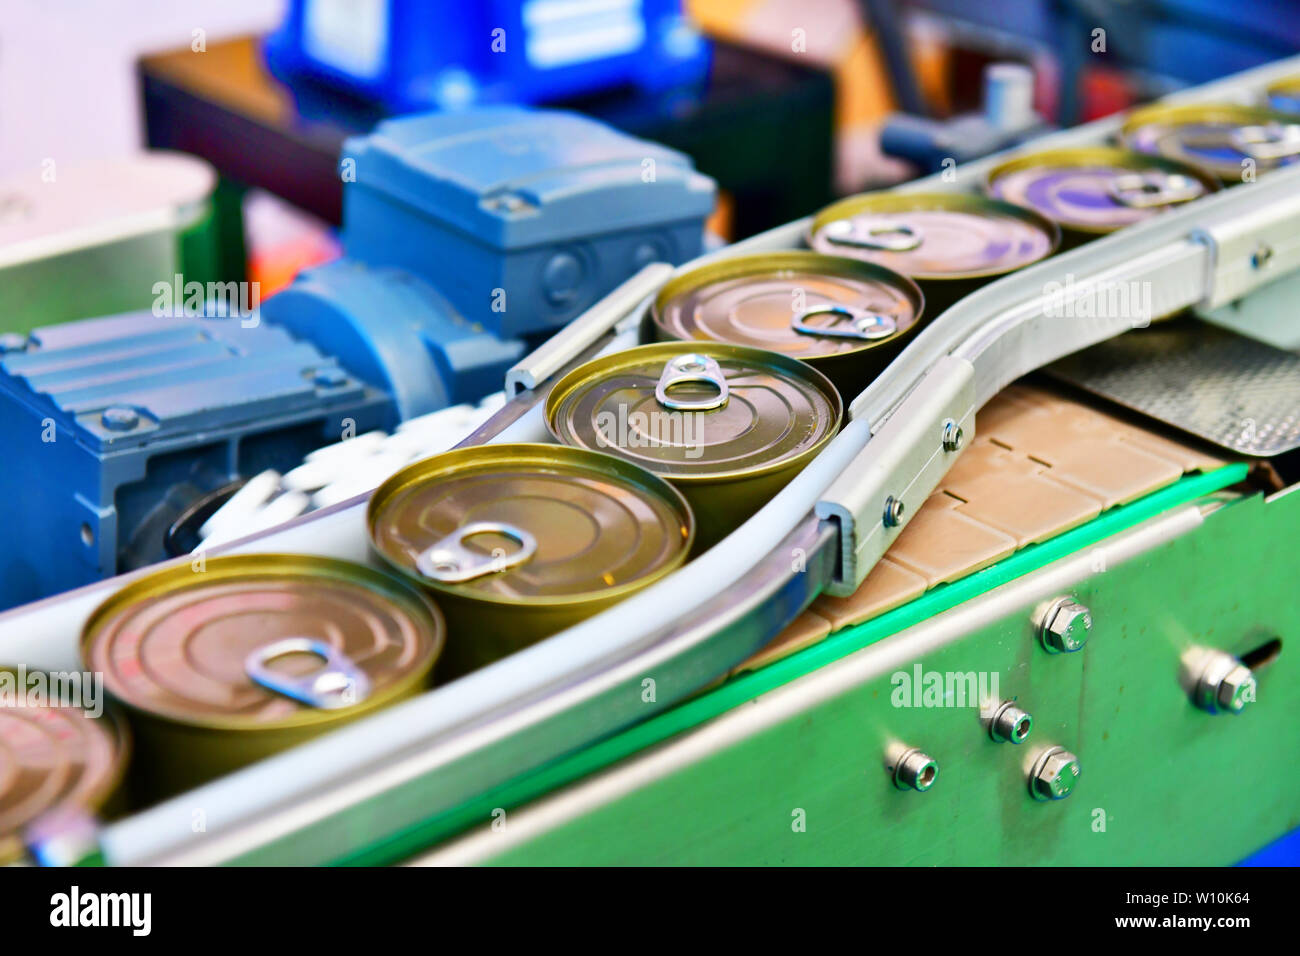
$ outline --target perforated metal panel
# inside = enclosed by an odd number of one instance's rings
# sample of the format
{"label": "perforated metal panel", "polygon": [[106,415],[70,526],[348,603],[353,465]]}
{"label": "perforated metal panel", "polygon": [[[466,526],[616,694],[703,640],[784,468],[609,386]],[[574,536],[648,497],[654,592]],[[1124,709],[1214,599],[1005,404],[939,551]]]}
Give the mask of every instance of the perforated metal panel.
{"label": "perforated metal panel", "polygon": [[1259,457],[1271,457],[1300,447],[1300,356],[1189,318],[1129,333],[1056,362],[1046,369],[1053,377],[1234,452]]}

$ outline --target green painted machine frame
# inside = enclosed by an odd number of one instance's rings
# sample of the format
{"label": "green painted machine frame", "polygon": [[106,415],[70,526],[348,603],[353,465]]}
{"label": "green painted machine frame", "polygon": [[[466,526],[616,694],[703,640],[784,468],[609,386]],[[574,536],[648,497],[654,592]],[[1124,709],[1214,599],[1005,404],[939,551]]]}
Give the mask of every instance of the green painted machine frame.
{"label": "green painted machine frame", "polygon": [[[369,864],[398,861],[459,833],[490,846],[472,854],[475,862],[514,864],[1227,864],[1239,859],[1300,824],[1300,720],[1300,666],[1285,652],[1259,671],[1260,700],[1241,715],[1211,715],[1194,707],[1177,678],[1182,655],[1195,644],[1240,654],[1287,634],[1300,617],[1292,544],[1300,530],[1300,494],[1215,496],[1246,476],[1241,464],[1180,482],[856,627],[845,629],[795,655],[722,684],[658,716],[340,863]],[[1028,607],[1020,607],[906,663],[927,672],[998,673],[1002,698],[1014,698],[1035,717],[1032,737],[1021,747],[990,740],[973,707],[893,707],[892,671],[810,704],[668,772],[652,773],[626,792],[493,851],[485,834],[507,833],[540,803],[562,800],[600,774],[637,773],[637,764],[796,682],[909,629],[1059,562],[1106,552],[1105,541],[1126,530],[1188,507],[1206,512],[1198,525],[1068,589],[1092,610],[1094,628],[1080,653],[1049,656],[1035,640]],[[1074,793],[1062,802],[1033,801],[1026,785],[1027,762],[1049,742],[1078,753],[1083,772]],[[897,791],[884,768],[884,746],[892,739],[921,747],[940,762],[940,778],[927,793]]]}

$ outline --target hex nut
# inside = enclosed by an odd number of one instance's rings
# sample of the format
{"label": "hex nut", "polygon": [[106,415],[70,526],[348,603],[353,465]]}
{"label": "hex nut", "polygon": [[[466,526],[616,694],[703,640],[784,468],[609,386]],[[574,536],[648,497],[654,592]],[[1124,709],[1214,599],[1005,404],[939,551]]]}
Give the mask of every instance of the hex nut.
{"label": "hex nut", "polygon": [[1031,795],[1038,800],[1059,800],[1068,797],[1072,791],[1081,773],[1078,757],[1058,746],[1050,748],[1037,759],[1029,775],[1029,787]]}
{"label": "hex nut", "polygon": [[1053,653],[1070,653],[1082,649],[1087,642],[1092,623],[1089,608],[1067,597],[1054,600],[1040,616],[1040,638],[1046,650]]}

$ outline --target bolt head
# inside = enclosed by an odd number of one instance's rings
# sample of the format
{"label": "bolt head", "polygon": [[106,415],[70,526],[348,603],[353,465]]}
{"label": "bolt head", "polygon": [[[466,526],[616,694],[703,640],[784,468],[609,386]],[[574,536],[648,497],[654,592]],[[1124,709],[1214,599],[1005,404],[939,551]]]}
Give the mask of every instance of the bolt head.
{"label": "bolt head", "polygon": [[139,422],[139,414],[135,409],[125,406],[115,406],[106,409],[102,414],[101,421],[104,427],[113,431],[128,431],[135,428]]}
{"label": "bolt head", "polygon": [[1031,793],[1039,800],[1059,800],[1068,797],[1072,791],[1081,773],[1078,758],[1073,754],[1059,747],[1050,751],[1041,758],[1030,778]]}
{"label": "bolt head", "polygon": [[1255,701],[1257,686],[1255,677],[1249,668],[1238,663],[1220,682],[1216,696],[1220,709],[1232,713],[1241,713],[1247,705]]}
{"label": "bolt head", "polygon": [[1086,644],[1092,623],[1089,609],[1076,602],[1067,600],[1059,604],[1047,623],[1042,636],[1051,649],[1065,653],[1073,652],[1079,650]]}
{"label": "bolt head", "polygon": [[319,387],[338,387],[347,383],[348,379],[347,373],[343,369],[336,367],[329,367],[318,370],[315,374],[313,381]]}
{"label": "bolt head", "polygon": [[961,449],[964,439],[963,429],[954,421],[950,420],[944,423],[942,435],[942,446],[945,451],[950,452],[954,452]]}
{"label": "bolt head", "polygon": [[939,769],[936,761],[928,755],[913,747],[900,757],[894,769],[894,781],[896,788],[904,790],[910,789],[922,792],[929,790],[936,781]]}
{"label": "bolt head", "polygon": [[883,524],[887,527],[894,527],[900,524],[905,511],[905,507],[904,502],[900,499],[890,496],[885,501],[883,516]]}
{"label": "bolt head", "polygon": [[29,337],[20,333],[10,332],[0,334],[0,354],[8,354],[13,352],[22,351],[26,349],[29,343]]}

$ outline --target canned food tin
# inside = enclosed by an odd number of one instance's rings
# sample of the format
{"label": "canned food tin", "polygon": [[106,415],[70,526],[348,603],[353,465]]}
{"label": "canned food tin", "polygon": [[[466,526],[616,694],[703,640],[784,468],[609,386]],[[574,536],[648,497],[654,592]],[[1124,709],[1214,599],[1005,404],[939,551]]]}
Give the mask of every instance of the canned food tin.
{"label": "canned food tin", "polygon": [[[18,668],[0,667],[0,866],[18,860],[23,856],[22,834],[26,827],[42,816],[64,811],[94,813],[109,811],[117,801],[131,747],[124,725],[107,713],[95,716],[70,702],[61,702],[49,675]],[[40,701],[29,699],[39,691]]]}
{"label": "canned food tin", "polygon": [[596,359],[571,371],[553,386],[546,403],[547,426],[563,444],[606,451],[635,463],[675,484],[689,501],[698,524],[699,548],[709,548],[747,518],[796,475],[839,430],[843,408],[840,396],[829,380],[805,363],[771,351],[709,342],[667,342],[630,349]]}
{"label": "canned food tin", "polygon": [[989,174],[985,190],[994,198],[1029,207],[1062,227],[1067,233],[1102,234],[1147,220],[1181,204],[1218,190],[1220,186],[1215,178],[1196,167],[1161,157],[1110,147],[1090,147],[1037,152],[1017,157],[994,168]]}
{"label": "canned food tin", "polygon": [[1263,108],[1234,104],[1205,104],[1201,105],[1153,106],[1140,109],[1131,114],[1121,129],[1121,140],[1131,149],[1197,165],[1222,178],[1229,185],[1243,180],[1243,170],[1250,168],[1264,171],[1294,162],[1300,157],[1300,122],[1293,116]]}
{"label": "canned food tin", "polygon": [[443,644],[445,627],[440,611],[422,593],[383,573],[349,562],[305,555],[259,554],[209,558],[203,564],[167,568],[125,586],[94,611],[82,635],[82,657],[89,670],[103,672],[107,692],[124,705],[136,739],[137,755],[132,774],[132,795],[152,799],[173,794],[282,750],[425,689]]}
{"label": "canned food tin", "polygon": [[649,472],[609,455],[546,444],[504,444],[453,450],[413,464],[389,478],[371,497],[367,518],[371,542],[378,554],[409,578],[434,592],[451,625],[444,672],[456,677],[558,632],[659,579],[685,562],[694,537],[694,522],[688,505],[675,489]]}
{"label": "canned food tin", "polygon": [[1300,75],[1289,77],[1269,87],[1266,94],[1269,107],[1279,112],[1289,114],[1300,114]]}
{"label": "canned food tin", "polygon": [[920,321],[925,302],[919,288],[909,279],[874,263],[804,251],[736,256],[693,269],[673,278],[663,287],[653,303],[652,316],[660,339],[715,342],[763,348],[805,361],[830,378],[847,398],[855,397],[905,346]]}
{"label": "canned food tin", "polygon": [[865,259],[917,280],[925,295],[931,318],[988,281],[1038,261],[1052,254],[1059,247],[1060,235],[1057,225],[1032,210],[980,196],[961,193],[907,193],[879,192],[850,197],[825,208],[814,217],[807,241],[818,252]]}

